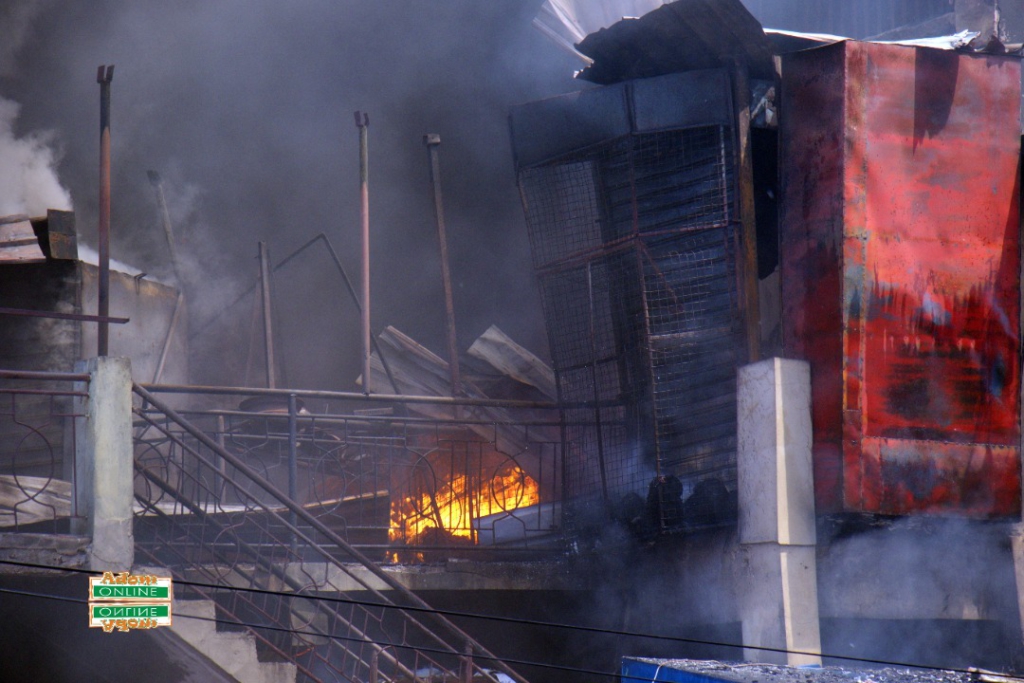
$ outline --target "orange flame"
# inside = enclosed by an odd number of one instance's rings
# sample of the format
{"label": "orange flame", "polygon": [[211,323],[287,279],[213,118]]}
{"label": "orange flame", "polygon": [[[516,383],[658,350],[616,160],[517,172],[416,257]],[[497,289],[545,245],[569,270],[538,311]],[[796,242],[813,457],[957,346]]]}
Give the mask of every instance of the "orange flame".
{"label": "orange flame", "polygon": [[391,527],[389,531],[390,540],[414,543],[427,531],[439,528],[454,537],[464,538],[477,543],[476,532],[471,521],[490,515],[502,513],[537,504],[540,500],[539,487],[536,481],[517,466],[512,466],[503,474],[499,473],[483,486],[473,486],[467,494],[467,475],[459,475],[445,484],[431,496],[430,492],[393,499],[391,507]]}

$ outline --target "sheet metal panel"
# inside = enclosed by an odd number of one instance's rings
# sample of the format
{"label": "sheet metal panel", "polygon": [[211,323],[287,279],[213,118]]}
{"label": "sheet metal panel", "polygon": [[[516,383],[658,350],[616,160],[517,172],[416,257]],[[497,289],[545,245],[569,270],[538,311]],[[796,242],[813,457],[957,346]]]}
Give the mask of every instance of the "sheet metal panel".
{"label": "sheet metal panel", "polygon": [[886,514],[959,513],[974,516],[1020,515],[1020,337],[1019,154],[1020,63],[1016,58],[974,55],[898,46],[848,42],[784,58],[782,253],[785,345],[788,355],[806,358],[813,364],[816,494],[821,511],[862,511]]}

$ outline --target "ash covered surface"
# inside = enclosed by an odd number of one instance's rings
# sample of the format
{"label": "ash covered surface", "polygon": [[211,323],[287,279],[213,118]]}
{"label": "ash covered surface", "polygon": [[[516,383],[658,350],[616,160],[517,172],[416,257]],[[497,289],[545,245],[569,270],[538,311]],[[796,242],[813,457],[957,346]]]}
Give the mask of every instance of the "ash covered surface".
{"label": "ash covered surface", "polygon": [[[654,659],[631,656],[628,660],[659,666],[661,670],[670,669],[705,675],[714,679],[739,683],[976,683],[979,679],[966,672],[947,671],[928,669],[883,668],[864,669],[829,666],[818,668],[802,668],[779,665],[763,664],[730,663],[704,660],[668,659]],[[623,675],[623,681],[635,681],[644,679]],[[659,675],[657,680],[674,680],[669,678],[663,678]]]}

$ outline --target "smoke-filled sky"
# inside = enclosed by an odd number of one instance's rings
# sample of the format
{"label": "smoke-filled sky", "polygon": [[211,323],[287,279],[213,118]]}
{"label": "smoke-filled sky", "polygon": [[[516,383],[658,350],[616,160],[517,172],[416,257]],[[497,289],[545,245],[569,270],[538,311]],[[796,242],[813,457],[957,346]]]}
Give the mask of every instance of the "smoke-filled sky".
{"label": "smoke-filled sky", "polygon": [[[85,242],[95,242],[98,171],[98,65],[116,64],[112,88],[113,186],[112,255],[159,277],[171,274],[148,169],[162,174],[184,265],[193,333],[255,280],[257,240],[267,240],[275,262],[321,231],[329,235],[353,281],[359,277],[357,132],[352,115],[356,109],[369,112],[373,303],[373,328],[394,325],[436,352],[444,352],[443,303],[424,132],[442,135],[441,160],[460,347],[464,349],[493,322],[540,356],[546,356],[546,339],[513,172],[506,118],[509,106],[582,87],[571,74],[582,65],[530,25],[543,0],[304,0],[288,3],[265,0],[0,0],[0,191],[0,214],[21,211],[20,204],[67,204],[69,192]],[[287,385],[308,388],[350,388],[359,371],[358,315],[325,252],[318,247],[277,276],[277,316]],[[252,303],[246,299],[222,316],[224,324],[193,339],[195,382],[263,383]],[[800,23],[808,7],[793,0],[747,0],[755,13],[774,26],[859,33],[889,29],[878,17],[893,18],[882,0],[871,0],[842,27],[818,20]],[[949,9],[946,0],[932,0],[922,14],[900,18],[906,22]],[[15,178],[30,178],[31,192],[9,192]],[[44,172],[53,152],[60,183]]]}
{"label": "smoke-filled sky", "polygon": [[[17,137],[42,136],[57,153],[59,181],[71,194],[83,240],[94,242],[98,175],[98,65],[116,64],[112,87],[112,255],[157,275],[168,274],[167,252],[147,169],[161,173],[189,278],[193,328],[251,283],[257,271],[257,240],[267,240],[275,262],[322,230],[328,234],[353,280],[359,276],[357,131],[351,114],[358,109],[370,115],[370,174],[374,328],[392,324],[440,353],[443,349],[443,306],[424,132],[441,134],[441,160],[460,345],[465,348],[492,323],[544,356],[545,338],[513,171],[506,119],[510,105],[576,89],[571,73],[580,65],[530,26],[542,0],[307,0],[290,4],[265,0],[90,0],[6,0],[0,8],[0,96],[21,106],[13,127]],[[358,372],[358,316],[326,254],[321,249],[288,266],[277,276],[278,315],[289,385],[348,389]],[[249,355],[251,304],[247,299],[237,307],[223,339],[236,358]],[[238,382],[240,377],[215,376],[196,379]]]}

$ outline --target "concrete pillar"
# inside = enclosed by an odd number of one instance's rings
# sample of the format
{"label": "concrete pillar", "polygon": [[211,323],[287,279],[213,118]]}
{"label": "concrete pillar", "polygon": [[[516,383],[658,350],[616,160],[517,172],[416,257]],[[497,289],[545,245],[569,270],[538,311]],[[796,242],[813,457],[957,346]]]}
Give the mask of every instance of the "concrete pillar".
{"label": "concrete pillar", "polygon": [[[1017,596],[1017,603],[1022,629],[1024,629],[1024,524],[1018,523],[1014,525],[1010,535],[1012,556],[1015,575]],[[1022,632],[1022,639],[1024,639],[1024,632]]]}
{"label": "concrete pillar", "polygon": [[744,644],[813,654],[789,654],[746,648],[745,659],[794,665],[821,664],[816,571],[816,533],[811,451],[810,370],[806,362],[773,358],[740,368],[738,376],[738,443],[737,454],[739,514],[739,536],[742,560],[737,578]]}
{"label": "concrete pillar", "polygon": [[74,520],[73,532],[89,536],[92,540],[88,565],[93,570],[126,571],[132,568],[134,553],[132,504],[133,500],[133,450],[131,400],[132,377],[129,358],[100,357],[81,361],[76,366],[76,371],[91,374],[90,383],[76,386],[77,391],[88,391],[88,398],[76,398],[76,429],[75,462],[75,494],[79,518]]}

